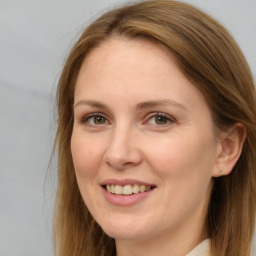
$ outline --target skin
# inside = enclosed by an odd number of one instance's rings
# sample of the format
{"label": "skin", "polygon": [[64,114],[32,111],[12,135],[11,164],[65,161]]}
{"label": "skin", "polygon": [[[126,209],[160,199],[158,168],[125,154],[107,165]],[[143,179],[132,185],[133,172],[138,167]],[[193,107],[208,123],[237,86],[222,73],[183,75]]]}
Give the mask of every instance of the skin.
{"label": "skin", "polygon": [[[217,175],[220,168],[220,158],[224,159],[223,154],[223,141],[217,134],[212,120],[210,111],[204,99],[196,87],[182,74],[171,55],[165,48],[147,41],[111,38],[92,51],[83,64],[80,71],[75,89],[73,134],[71,140],[71,149],[79,188],[86,205],[91,213],[99,224],[108,235],[115,238],[118,256],[155,255],[185,255],[199,243],[207,237],[203,227],[213,182],[212,177]],[[105,180],[110,178],[121,179],[135,179],[157,186],[148,197],[131,206],[117,206],[108,202],[103,195],[103,190],[100,184]],[[159,113],[166,114],[157,123]],[[92,112],[101,117],[91,117]],[[151,104],[141,104],[146,102],[151,102]]]}

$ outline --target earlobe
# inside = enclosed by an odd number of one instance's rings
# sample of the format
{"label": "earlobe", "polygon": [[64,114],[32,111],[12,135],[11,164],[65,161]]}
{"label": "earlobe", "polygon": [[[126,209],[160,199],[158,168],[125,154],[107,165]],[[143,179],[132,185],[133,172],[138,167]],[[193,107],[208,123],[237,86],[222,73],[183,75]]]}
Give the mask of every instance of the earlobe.
{"label": "earlobe", "polygon": [[230,174],[237,162],[241,154],[246,136],[246,129],[244,125],[240,123],[237,123],[231,127],[226,131],[222,133],[220,143],[220,149],[217,156],[216,165],[212,175],[214,177],[226,176],[226,175]]}

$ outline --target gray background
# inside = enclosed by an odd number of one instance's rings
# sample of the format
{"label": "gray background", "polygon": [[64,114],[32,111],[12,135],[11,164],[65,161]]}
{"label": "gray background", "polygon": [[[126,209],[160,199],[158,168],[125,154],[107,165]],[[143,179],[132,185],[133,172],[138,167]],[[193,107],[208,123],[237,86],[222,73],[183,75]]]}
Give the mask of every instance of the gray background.
{"label": "gray background", "polygon": [[[54,93],[63,62],[68,51],[82,29],[100,12],[105,11],[107,7],[121,2],[113,0],[72,0],[0,0],[0,124],[0,256],[51,256],[51,234],[52,212],[56,181],[55,172],[56,164],[52,166],[46,176],[55,130],[55,119],[53,112]],[[187,2],[195,4],[211,14],[226,26],[237,40],[247,58],[255,78],[256,76],[256,0],[187,0]]]}

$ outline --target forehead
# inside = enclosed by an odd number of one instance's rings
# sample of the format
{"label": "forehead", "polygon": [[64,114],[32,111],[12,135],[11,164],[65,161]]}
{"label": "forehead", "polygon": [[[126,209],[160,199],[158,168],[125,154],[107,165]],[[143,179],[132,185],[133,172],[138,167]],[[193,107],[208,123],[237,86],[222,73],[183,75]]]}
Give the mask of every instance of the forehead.
{"label": "forehead", "polygon": [[[88,54],[83,63],[81,70],[88,68],[90,62],[95,68],[104,66],[104,68],[112,67],[116,64],[119,66],[118,70],[125,65],[128,66],[128,65],[136,67],[143,61],[143,65],[139,68],[140,72],[144,68],[155,66],[158,64],[160,59],[164,62],[169,62],[171,61],[176,64],[176,62],[174,58],[166,47],[159,43],[154,43],[148,40],[144,39],[131,39],[123,37],[119,37],[115,38],[110,38],[105,41],[95,48]],[[132,73],[136,71],[135,67],[134,69],[131,69]]]}
{"label": "forehead", "polygon": [[105,99],[106,101],[108,96],[116,99],[121,98],[132,101],[149,101],[169,98],[181,101],[181,104],[187,105],[188,108],[196,104],[206,105],[203,97],[201,93],[183,73],[178,66],[174,58],[166,47],[146,40],[134,40],[123,38],[110,38],[92,51],[85,59],[81,67],[77,80],[75,91],[75,101],[85,98],[91,100]]}
{"label": "forehead", "polygon": [[119,89],[129,83],[129,87],[138,82],[148,85],[148,90],[152,83],[154,83],[158,80],[158,86],[160,86],[160,82],[171,85],[173,80],[180,80],[180,82],[190,83],[180,70],[178,67],[174,58],[166,47],[146,40],[138,39],[116,38],[112,38],[102,43],[103,44],[91,51],[84,61],[80,70],[76,86],[79,87],[88,87],[92,82],[94,86],[104,85],[104,89],[111,83],[115,82],[115,88]]}

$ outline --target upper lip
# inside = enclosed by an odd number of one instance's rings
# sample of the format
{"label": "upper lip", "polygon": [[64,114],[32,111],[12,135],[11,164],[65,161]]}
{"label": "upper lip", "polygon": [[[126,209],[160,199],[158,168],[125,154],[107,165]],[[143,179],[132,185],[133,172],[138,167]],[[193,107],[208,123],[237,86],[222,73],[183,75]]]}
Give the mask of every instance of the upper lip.
{"label": "upper lip", "polygon": [[150,183],[145,182],[133,179],[122,179],[122,180],[111,178],[113,179],[107,179],[100,183],[101,186],[112,185],[118,185],[122,186],[129,185],[135,185],[135,184],[139,185],[143,185],[148,186],[155,187],[155,185]]}

